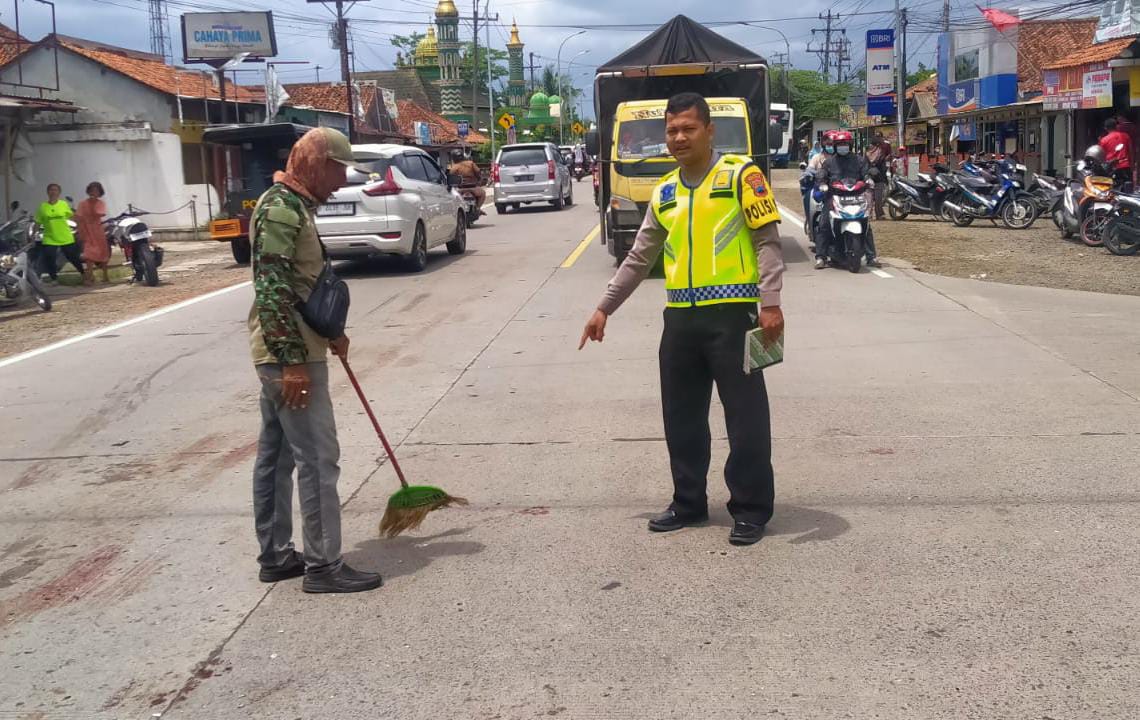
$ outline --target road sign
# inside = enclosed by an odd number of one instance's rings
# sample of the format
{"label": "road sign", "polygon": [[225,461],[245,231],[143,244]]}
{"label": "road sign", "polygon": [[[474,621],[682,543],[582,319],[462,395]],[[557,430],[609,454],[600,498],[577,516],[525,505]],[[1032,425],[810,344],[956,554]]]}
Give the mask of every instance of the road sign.
{"label": "road sign", "polygon": [[579,122],[575,122],[573,126],[572,125],[572,130],[575,134],[580,135],[584,135],[587,129]]}
{"label": "road sign", "polygon": [[508,112],[504,112],[499,118],[497,122],[504,130],[508,130],[516,126],[516,120],[514,115]]}
{"label": "road sign", "polygon": [[468,136],[469,132],[469,123],[466,121],[459,121],[457,124],[457,133],[459,137],[464,139]]}

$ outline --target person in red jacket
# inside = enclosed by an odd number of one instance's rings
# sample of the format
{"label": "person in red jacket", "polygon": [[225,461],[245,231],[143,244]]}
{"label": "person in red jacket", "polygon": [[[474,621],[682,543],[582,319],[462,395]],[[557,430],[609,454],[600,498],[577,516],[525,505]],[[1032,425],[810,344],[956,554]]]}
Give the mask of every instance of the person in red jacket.
{"label": "person in red jacket", "polygon": [[1114,117],[1104,121],[1105,133],[1100,140],[1099,144],[1105,155],[1105,161],[1113,164],[1113,177],[1116,185],[1122,186],[1126,183],[1131,183],[1132,177],[1132,141],[1130,135],[1117,128],[1117,121]]}

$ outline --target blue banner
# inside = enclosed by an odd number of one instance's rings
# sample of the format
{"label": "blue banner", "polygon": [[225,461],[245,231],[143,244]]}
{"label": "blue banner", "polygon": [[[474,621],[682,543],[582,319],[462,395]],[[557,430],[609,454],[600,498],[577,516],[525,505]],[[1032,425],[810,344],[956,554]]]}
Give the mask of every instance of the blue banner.
{"label": "blue banner", "polygon": [[893,56],[895,36],[894,29],[868,30],[866,38],[866,68],[867,114],[871,116],[894,116],[896,112],[896,96],[894,64]]}

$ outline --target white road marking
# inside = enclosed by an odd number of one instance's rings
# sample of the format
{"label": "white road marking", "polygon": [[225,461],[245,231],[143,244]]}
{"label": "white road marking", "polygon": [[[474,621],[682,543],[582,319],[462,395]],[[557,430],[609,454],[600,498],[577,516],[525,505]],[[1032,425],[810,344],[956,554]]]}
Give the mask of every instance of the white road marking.
{"label": "white road marking", "polygon": [[146,314],[110,325],[36,349],[4,359],[0,361],[0,369],[77,343],[144,322],[251,285],[250,280],[223,288],[158,309]]}
{"label": "white road marking", "polygon": [[871,269],[871,273],[881,278],[888,279],[893,278],[892,275],[880,269],[875,269]]}

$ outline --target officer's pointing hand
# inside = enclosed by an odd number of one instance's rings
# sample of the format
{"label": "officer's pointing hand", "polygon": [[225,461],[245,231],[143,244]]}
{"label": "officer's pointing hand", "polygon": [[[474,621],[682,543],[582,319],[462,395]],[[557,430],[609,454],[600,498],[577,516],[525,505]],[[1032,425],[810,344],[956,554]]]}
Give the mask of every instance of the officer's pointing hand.
{"label": "officer's pointing hand", "polygon": [[603,342],[607,320],[607,316],[602,310],[596,310],[588,321],[586,325],[580,341],[579,350],[583,349],[587,341]]}

